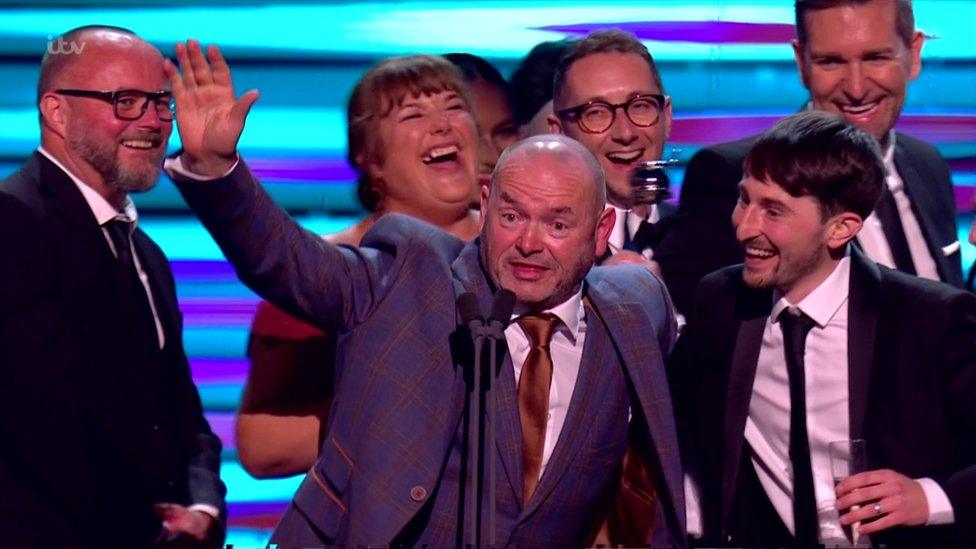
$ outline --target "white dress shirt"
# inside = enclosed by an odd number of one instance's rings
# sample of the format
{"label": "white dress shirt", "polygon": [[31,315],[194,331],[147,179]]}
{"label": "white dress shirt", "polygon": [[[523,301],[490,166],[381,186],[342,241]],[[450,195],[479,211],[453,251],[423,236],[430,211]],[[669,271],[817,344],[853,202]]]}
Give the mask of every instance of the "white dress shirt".
{"label": "white dress shirt", "polygon": [[[884,164],[887,172],[886,183],[894,199],[917,275],[922,278],[940,280],[935,262],[928,247],[918,220],[913,212],[911,202],[905,190],[905,185],[894,164],[895,132],[891,131],[889,135],[889,143],[884,156]],[[861,230],[857,237],[859,244],[869,258],[887,267],[896,268],[893,255],[884,233],[880,219],[873,212],[865,221]]]}
{"label": "white dress shirt", "polygon": [[[836,496],[831,470],[829,448],[830,442],[850,439],[848,379],[848,302],[851,258],[845,256],[826,280],[795,306],[817,323],[807,336],[804,357],[804,368],[808,432],[821,541],[827,545],[848,544],[840,525],[838,513],[834,507]],[[774,305],[765,325],[744,437],[753,449],[752,461],[760,482],[774,507],[788,529],[794,533],[791,462],[789,454],[790,399],[782,332],[777,316],[786,308],[794,306],[778,293],[774,293]],[[929,524],[953,523],[952,508],[943,490],[932,479],[917,479],[921,484],[929,505]]]}
{"label": "white dress shirt", "polygon": [[[553,373],[550,388],[546,432],[540,474],[540,479],[544,472],[565,422],[580,368],[586,332],[585,312],[582,301],[582,289],[564,302],[543,312],[553,313],[560,321],[555,328],[550,345],[550,352],[553,363]],[[528,311],[517,308],[512,317],[513,320],[505,330],[505,336],[512,362],[517,386],[524,363],[532,346],[527,336],[514,319]]]}
{"label": "white dress shirt", "polygon": [[[623,248],[625,240],[632,240],[640,226],[641,221],[646,221],[649,223],[657,223],[659,220],[659,212],[656,204],[651,205],[648,217],[645,219],[638,215],[632,210],[620,208],[611,204],[607,204],[615,210],[616,216],[615,223],[608,240],[612,253],[615,253]],[[642,256],[649,260],[653,259],[653,252],[649,247],[641,252]],[[629,238],[625,239],[625,230]]]}

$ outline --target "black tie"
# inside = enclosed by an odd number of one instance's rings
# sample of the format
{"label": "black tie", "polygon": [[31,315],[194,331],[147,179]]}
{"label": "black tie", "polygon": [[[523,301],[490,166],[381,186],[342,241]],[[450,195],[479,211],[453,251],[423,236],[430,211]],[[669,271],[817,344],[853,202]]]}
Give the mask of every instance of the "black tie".
{"label": "black tie", "polygon": [[119,219],[113,219],[104,225],[111,239],[116,252],[119,270],[120,294],[128,316],[133,320],[130,324],[141,350],[145,352],[156,352],[159,348],[159,342],[155,321],[145,288],[140,280],[133,257],[133,253],[130,243],[130,222]]}
{"label": "black tie", "polygon": [[883,230],[894,260],[896,269],[900,271],[915,275],[916,271],[909,246],[893,195],[886,185],[881,196],[875,208],[875,212],[882,225]]}
{"label": "black tie", "polygon": [[660,239],[662,235],[657,224],[642,220],[633,237],[629,237],[629,231],[625,231],[625,238],[624,249],[640,253],[649,248],[652,248]]}
{"label": "black tie", "polygon": [[815,322],[799,310],[785,309],[779,318],[783,333],[791,404],[790,423],[789,451],[793,472],[793,509],[795,528],[795,536],[800,546],[812,547],[818,544],[819,532],[808,434],[806,420],[804,365],[805,340]]}

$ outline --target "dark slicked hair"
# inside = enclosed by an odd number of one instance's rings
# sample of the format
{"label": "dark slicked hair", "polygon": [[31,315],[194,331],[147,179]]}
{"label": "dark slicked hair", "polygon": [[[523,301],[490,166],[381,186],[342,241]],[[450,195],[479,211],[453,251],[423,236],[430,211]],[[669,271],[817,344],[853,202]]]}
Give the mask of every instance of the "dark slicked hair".
{"label": "dark slicked hair", "polygon": [[567,39],[539,43],[531,49],[511,75],[510,84],[511,99],[515,123],[520,126],[524,125],[530,122],[543,106],[553,99],[553,80],[560,58],[572,46],[572,41]]}
{"label": "dark slicked hair", "polygon": [[[795,0],[795,20],[797,37],[801,46],[807,43],[808,33],[805,24],[805,15],[809,12],[845,6],[858,6],[885,0]],[[895,5],[896,13],[895,30],[906,46],[910,46],[915,32],[915,25],[912,0],[892,0]]]}
{"label": "dark slicked hair", "polygon": [[886,174],[879,145],[873,137],[837,115],[817,110],[810,110],[783,119],[759,137],[744,161],[744,173],[757,180],[777,184],[793,197],[810,196],[819,201],[822,219],[846,211],[856,213],[864,219],[872,212],[885,184]]}
{"label": "dark slicked hair", "polygon": [[565,82],[566,76],[573,63],[591,55],[602,53],[627,53],[637,55],[646,61],[651,71],[654,82],[663,95],[664,87],[659,72],[649,51],[633,34],[618,29],[597,30],[583,38],[573,43],[560,59],[554,76],[553,89],[554,98],[558,98],[565,93]]}
{"label": "dark slicked hair", "polygon": [[[42,58],[36,98],[38,104],[44,94],[54,89],[57,78],[61,73],[78,56],[52,52],[49,48]],[[136,33],[126,28],[108,25],[85,25],[70,30],[54,38],[55,41],[71,42],[80,40],[86,34],[103,31],[119,33],[137,37]]]}

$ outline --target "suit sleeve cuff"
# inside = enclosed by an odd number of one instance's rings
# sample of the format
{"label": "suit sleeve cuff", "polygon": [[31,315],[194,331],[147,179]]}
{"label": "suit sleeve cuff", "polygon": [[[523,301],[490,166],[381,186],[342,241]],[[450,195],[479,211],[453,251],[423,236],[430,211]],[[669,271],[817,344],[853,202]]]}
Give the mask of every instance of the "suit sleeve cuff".
{"label": "suit sleeve cuff", "polygon": [[218,509],[212,505],[199,503],[201,504],[194,504],[186,508],[190,511],[197,511],[202,512],[212,517],[215,521],[220,522],[220,514]]}
{"label": "suit sleeve cuff", "polygon": [[925,526],[954,524],[954,511],[952,505],[943,489],[933,480],[929,478],[916,479],[922,488],[927,501],[929,512],[928,519]]}
{"label": "suit sleeve cuff", "polygon": [[211,181],[223,178],[229,176],[239,164],[240,160],[239,155],[231,167],[219,177],[212,177],[204,176],[191,172],[184,167],[182,161],[182,155],[177,155],[165,159],[163,166],[168,175],[172,176],[174,173],[189,179],[197,181]]}
{"label": "suit sleeve cuff", "polygon": [[686,508],[686,521],[688,535],[694,538],[701,538],[703,534],[703,528],[701,514],[700,495],[697,483],[687,473],[684,477],[684,485]]}

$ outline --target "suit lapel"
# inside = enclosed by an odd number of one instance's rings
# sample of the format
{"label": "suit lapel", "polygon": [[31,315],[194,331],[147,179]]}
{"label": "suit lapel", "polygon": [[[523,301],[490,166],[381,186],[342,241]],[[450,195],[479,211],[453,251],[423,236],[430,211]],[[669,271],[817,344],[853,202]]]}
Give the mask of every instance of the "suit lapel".
{"label": "suit lapel", "polygon": [[[658,486],[658,490],[665,489],[667,498],[672,504],[665,512],[676,512],[680,515],[672,518],[675,525],[684,525],[683,475],[676,440],[676,428],[671,403],[670,390],[663,366],[664,357],[655,337],[650,337],[648,330],[653,324],[640,304],[631,302],[622,302],[614,298],[617,293],[603,289],[602,279],[589,277],[590,286],[588,295],[595,311],[602,319],[611,342],[619,354],[634,390],[640,401],[641,409],[646,420],[651,443],[662,472],[664,486]],[[648,367],[648,364],[658,364],[662,367]]]}
{"label": "suit lapel", "polygon": [[910,200],[912,211],[917,220],[929,251],[936,264],[940,280],[952,280],[948,276],[948,265],[941,247],[947,243],[938,241],[936,235],[932,234],[932,228],[939,227],[940,223],[931,217],[931,212],[940,212],[944,209],[933,202],[933,193],[928,189],[936,187],[936,183],[918,171],[916,167],[917,161],[913,159],[911,153],[901,141],[896,138],[894,161],[899,176],[904,184],[905,191]]}
{"label": "suit lapel", "polygon": [[149,280],[154,305],[165,334],[166,347],[181,339],[178,304],[169,297],[176,294],[171,280],[167,275],[169,270],[165,259],[162,255],[155,253],[154,247],[149,238],[141,229],[137,229],[133,235],[133,244],[141,265]]}
{"label": "suit lapel", "polygon": [[731,324],[730,329],[737,331],[730,367],[727,398],[726,399],[723,467],[722,476],[722,524],[727,524],[744,438],[744,432],[764,329],[772,306],[770,292],[752,292],[742,284],[740,279],[736,279],[742,290],[736,297],[735,315],[739,322]]}
{"label": "suit lapel", "polygon": [[67,225],[73,228],[75,237],[81,240],[78,244],[81,249],[97,251],[94,258],[100,270],[108,270],[114,259],[104,235],[84,197],[81,192],[67,174],[40,153],[35,153],[33,159],[28,162],[28,166],[35,161],[39,176],[39,190],[53,210]]}
{"label": "suit lapel", "polygon": [[[522,439],[517,392],[513,364],[510,354],[506,351],[499,375],[495,380],[493,386],[498,399],[496,421],[497,425],[496,436],[496,447],[517,505],[521,508],[523,500],[522,445]],[[532,500],[538,500],[537,496]]]}
{"label": "suit lapel", "polygon": [[851,269],[849,301],[848,358],[849,384],[849,426],[851,439],[864,438],[864,422],[874,350],[878,315],[878,294],[880,282],[880,273],[877,266],[864,257],[863,253],[856,249],[851,251]]}
{"label": "suit lapel", "polygon": [[587,335],[585,340],[579,372],[574,388],[573,394],[564,424],[539,485],[523,512],[523,518],[531,514],[556,486],[582,447],[587,435],[589,422],[585,419],[596,417],[601,402],[599,396],[605,393],[604,388],[610,376],[599,375],[611,351],[605,328],[591,309],[587,306]]}

